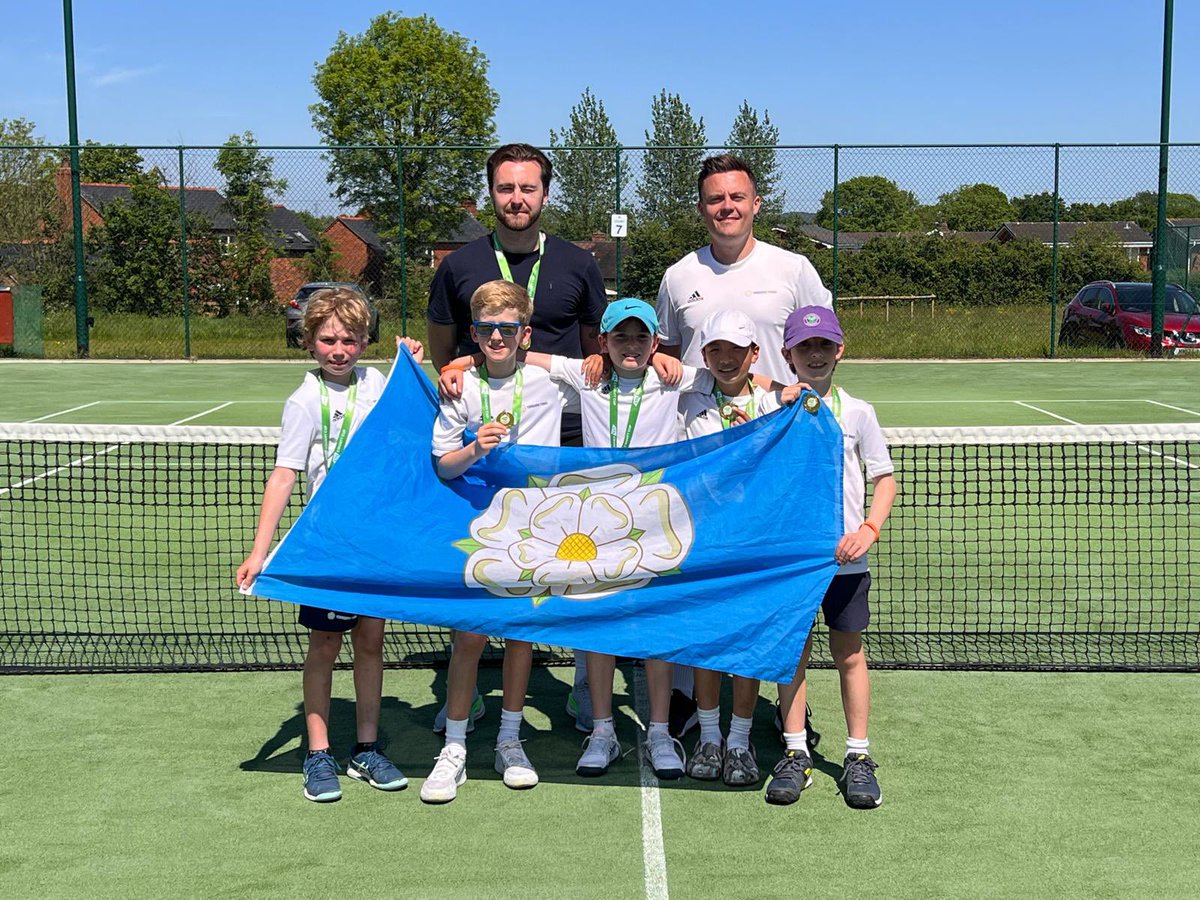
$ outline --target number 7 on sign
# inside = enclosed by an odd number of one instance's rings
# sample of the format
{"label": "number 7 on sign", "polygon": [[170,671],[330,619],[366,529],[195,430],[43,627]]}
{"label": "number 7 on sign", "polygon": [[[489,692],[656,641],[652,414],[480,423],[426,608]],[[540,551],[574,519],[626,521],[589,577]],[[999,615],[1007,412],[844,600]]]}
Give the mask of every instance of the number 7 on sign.
{"label": "number 7 on sign", "polygon": [[625,214],[616,213],[611,215],[610,228],[610,236],[614,238],[624,238],[627,234],[628,216]]}

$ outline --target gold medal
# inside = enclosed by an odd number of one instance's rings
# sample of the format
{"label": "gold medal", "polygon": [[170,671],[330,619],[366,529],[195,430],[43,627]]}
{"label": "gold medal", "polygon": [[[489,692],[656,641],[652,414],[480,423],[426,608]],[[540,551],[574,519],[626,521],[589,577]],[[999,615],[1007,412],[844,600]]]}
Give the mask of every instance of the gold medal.
{"label": "gold medal", "polygon": [[814,394],[809,393],[805,398],[802,405],[805,411],[813,415],[816,415],[820,409],[821,403],[820,399]]}
{"label": "gold medal", "polygon": [[733,421],[735,414],[736,405],[727,402],[720,407],[719,413],[722,418],[728,421]]}
{"label": "gold medal", "polygon": [[511,428],[514,423],[514,416],[508,411],[502,411],[496,418],[496,422],[507,428]]}

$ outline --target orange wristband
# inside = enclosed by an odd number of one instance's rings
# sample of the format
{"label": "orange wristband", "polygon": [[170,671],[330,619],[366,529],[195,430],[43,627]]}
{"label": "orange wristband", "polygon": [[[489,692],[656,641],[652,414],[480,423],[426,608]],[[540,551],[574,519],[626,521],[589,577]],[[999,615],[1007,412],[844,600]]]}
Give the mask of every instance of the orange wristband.
{"label": "orange wristband", "polygon": [[460,371],[465,371],[463,367],[459,365],[455,365],[452,363],[444,366],[439,370],[439,374],[444,374],[447,370],[454,369]]}
{"label": "orange wristband", "polygon": [[866,527],[870,529],[874,533],[876,542],[880,539],[880,532],[878,527],[872,523],[868,521],[864,521],[862,527]]}

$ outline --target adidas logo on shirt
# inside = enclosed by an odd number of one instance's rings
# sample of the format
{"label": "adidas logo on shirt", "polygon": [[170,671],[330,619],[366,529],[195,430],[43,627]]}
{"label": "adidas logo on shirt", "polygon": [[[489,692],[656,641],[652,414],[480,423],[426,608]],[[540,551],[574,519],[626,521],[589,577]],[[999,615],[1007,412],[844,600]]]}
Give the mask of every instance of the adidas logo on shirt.
{"label": "adidas logo on shirt", "polygon": [[345,413],[341,410],[336,410],[333,414],[331,418],[331,422],[338,422],[343,419]]}
{"label": "adidas logo on shirt", "polygon": [[687,299],[686,303],[693,303],[698,302],[703,300],[702,296],[698,290],[694,290],[691,294]]}

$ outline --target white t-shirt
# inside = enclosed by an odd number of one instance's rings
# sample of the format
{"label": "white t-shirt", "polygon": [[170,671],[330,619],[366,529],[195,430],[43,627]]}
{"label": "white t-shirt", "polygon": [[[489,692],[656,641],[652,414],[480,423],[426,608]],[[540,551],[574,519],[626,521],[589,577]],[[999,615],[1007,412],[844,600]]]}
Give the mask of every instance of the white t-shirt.
{"label": "white t-shirt", "polygon": [[[679,399],[679,413],[681,433],[684,439],[691,439],[723,431],[721,419],[715,394],[711,391],[706,394],[694,392],[681,395]],[[725,400],[750,414],[750,399],[753,397],[754,407],[752,418],[757,418],[772,410],[764,407],[772,395],[752,383],[752,394],[730,397]],[[778,409],[778,401],[773,408]]]}
{"label": "white t-shirt", "polygon": [[[843,433],[843,527],[846,534],[859,531],[865,519],[865,490],[866,480],[893,473],[894,466],[873,407],[867,402],[851,396],[839,386],[840,408],[839,424]],[[857,560],[843,564],[837,574],[850,574],[868,571],[868,553]],[[781,407],[778,391],[767,395],[762,415]],[[833,391],[822,399],[828,408],[834,410]]]}
{"label": "white t-shirt", "polygon": [[[289,397],[284,406],[281,436],[276,458],[276,466],[307,472],[307,497],[313,497],[327,473],[323,443],[319,369],[307,372],[302,383]],[[351,438],[376,404],[386,385],[386,378],[375,368],[355,366],[358,384],[351,428]],[[330,405],[330,453],[336,445],[342,426],[350,386],[327,383]]]}
{"label": "white t-shirt", "polygon": [[[522,403],[520,419],[510,431],[505,440],[527,445],[560,446],[561,417],[569,396],[566,389],[553,381],[544,369],[521,364],[518,369],[523,372]],[[437,458],[461,448],[464,430],[478,431],[483,422],[480,386],[482,381],[478,370],[472,369],[464,374],[462,394],[457,400],[443,401],[433,427],[432,452]],[[506,378],[489,378],[489,403],[493,420],[503,412],[514,413],[515,374]]]}
{"label": "white t-shirt", "polygon": [[761,356],[751,371],[770,377],[783,385],[797,381],[782,356],[784,324],[789,313],[800,307],[814,305],[832,308],[832,296],[807,258],[758,240],[746,258],[728,266],[716,261],[709,245],[690,253],[666,270],[660,285],[657,302],[660,338],[663,344],[679,346],[681,359],[687,364],[699,367],[704,365],[698,333],[705,320],[717,310],[730,308],[742,310],[754,323]]}
{"label": "white t-shirt", "polygon": [[[664,385],[652,367],[646,368],[643,395],[629,448],[658,446],[673,443],[679,439],[679,397],[690,392],[711,393],[714,381],[708,370],[685,366],[681,383],[674,386]],[[588,388],[583,377],[581,360],[556,355],[551,358],[550,377],[579,395],[583,428],[583,446],[607,448],[612,446],[610,434],[610,382],[604,379],[596,389]],[[618,377],[617,432],[617,446],[622,447],[635,391],[644,380],[639,378]]]}

